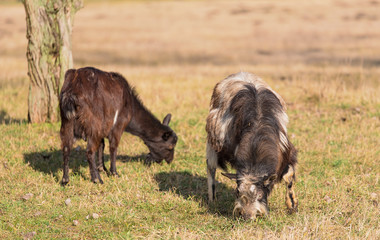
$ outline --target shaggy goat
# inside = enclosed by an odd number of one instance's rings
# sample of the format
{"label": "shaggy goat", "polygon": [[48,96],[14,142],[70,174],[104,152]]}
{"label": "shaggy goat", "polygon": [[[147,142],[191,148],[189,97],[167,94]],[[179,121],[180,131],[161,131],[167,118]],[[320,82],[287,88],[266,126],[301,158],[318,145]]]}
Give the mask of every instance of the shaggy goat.
{"label": "shaggy goat", "polygon": [[[88,141],[87,148],[87,158],[89,165],[91,177],[91,181],[95,183],[99,182],[103,183],[101,178],[99,172],[103,170],[108,172],[104,165],[104,159],[103,155],[104,147],[104,138],[108,138],[109,142],[110,156],[110,173],[117,176],[116,165],[116,158],[117,148],[122,134],[125,130],[141,138],[148,147],[150,151],[147,158],[147,163],[155,162],[161,162],[164,158],[169,164],[173,159],[175,146],[177,141],[177,137],[173,130],[168,126],[171,118],[170,113],[165,117],[162,123],[147,110],[139,99],[134,89],[130,87],[127,81],[120,74],[111,72],[106,72],[90,67],[75,70],[73,69],[67,71],[65,75],[65,80],[59,98],[61,117],[62,122],[61,125],[60,135],[62,143],[63,159],[63,172],[62,185],[69,183],[69,156],[72,145],[76,138],[82,138]],[[95,153],[98,152],[98,160],[96,166],[95,159]]]}
{"label": "shaggy goat", "polygon": [[249,73],[242,72],[229,76],[215,86],[211,100],[209,114],[207,118],[206,130],[208,134],[207,145],[208,196],[210,201],[215,200],[215,173],[218,166],[226,171],[227,162],[236,170],[236,174],[221,173],[225,176],[236,181],[237,185],[237,198],[233,213],[241,214],[244,219],[253,219],[260,215],[268,215],[267,199],[275,183],[284,180],[286,184],[286,205],[292,211],[296,211],[298,203],[294,192],[295,170],[297,159],[297,151],[287,137],[287,129],[288,117],[285,111],[285,103],[282,98],[258,77]]}

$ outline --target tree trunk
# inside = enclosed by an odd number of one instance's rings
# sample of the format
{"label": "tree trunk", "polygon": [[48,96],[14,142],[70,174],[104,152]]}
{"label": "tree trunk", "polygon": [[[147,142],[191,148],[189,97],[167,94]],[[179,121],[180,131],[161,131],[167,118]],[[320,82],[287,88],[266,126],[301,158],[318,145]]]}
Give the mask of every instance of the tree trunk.
{"label": "tree trunk", "polygon": [[30,79],[28,102],[28,120],[33,123],[46,122],[54,122],[59,120],[58,98],[61,86],[63,82],[65,71],[73,67],[73,62],[71,50],[71,34],[74,15],[82,6],[82,0],[22,0],[26,11],[27,33],[28,45],[27,49],[28,71],[28,75]]}

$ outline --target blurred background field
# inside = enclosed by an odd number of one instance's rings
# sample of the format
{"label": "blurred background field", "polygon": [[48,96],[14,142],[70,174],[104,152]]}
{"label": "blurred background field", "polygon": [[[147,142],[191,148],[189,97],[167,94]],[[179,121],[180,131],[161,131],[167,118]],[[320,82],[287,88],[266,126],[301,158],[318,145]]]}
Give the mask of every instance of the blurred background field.
{"label": "blurred background field", "polygon": [[[64,188],[59,185],[62,161],[59,136],[59,123],[34,125],[27,124],[27,97],[29,81],[27,77],[25,12],[19,1],[5,0],[0,3],[0,193],[0,238],[12,239],[33,236],[37,238],[173,238],[194,239],[235,238],[330,239],[379,239],[380,233],[379,225],[380,89],[380,0],[353,1],[333,0],[311,1],[290,0],[280,1],[84,1],[84,7],[76,14],[72,37],[75,68],[92,66],[108,71],[120,72],[135,86],[146,106],[161,120],[169,111],[173,116],[171,125],[180,137],[173,165],[155,165],[149,168],[140,162],[148,150],[139,139],[125,133],[119,148],[118,167],[121,178],[109,178],[103,175],[104,185],[94,185],[89,182],[89,172],[84,153],[85,143],[80,141],[75,147],[80,146],[72,155],[70,186]],[[290,138],[299,151],[298,181],[296,189],[299,196],[300,208],[297,214],[288,216],[284,202],[285,187],[279,184],[270,198],[271,217],[254,222],[246,222],[233,218],[234,184],[216,174],[220,183],[217,188],[218,202],[208,207],[205,164],[205,122],[212,90],[215,84],[230,74],[239,71],[250,71],[262,77],[284,98],[288,105]],[[97,219],[85,217],[95,212],[101,216]],[[26,193],[34,193],[30,200],[22,200]],[[64,201],[71,198],[71,205],[67,206]],[[77,226],[72,225],[74,220],[80,221]]]}

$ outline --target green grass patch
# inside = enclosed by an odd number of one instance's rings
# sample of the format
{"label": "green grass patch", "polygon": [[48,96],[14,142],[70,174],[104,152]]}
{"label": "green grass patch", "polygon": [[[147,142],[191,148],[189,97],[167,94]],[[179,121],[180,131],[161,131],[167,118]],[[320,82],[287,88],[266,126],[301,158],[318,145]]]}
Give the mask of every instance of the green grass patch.
{"label": "green grass patch", "polygon": [[[85,151],[87,143],[80,141],[76,142],[70,157],[70,182],[65,188],[60,185],[62,174],[62,154],[59,136],[60,123],[27,124],[27,99],[29,85],[25,55],[26,38],[24,9],[17,0],[8,0],[0,2],[0,41],[1,45],[0,74],[0,239],[77,239],[379,239],[380,86],[378,60],[373,56],[380,56],[378,44],[379,29],[367,27],[379,25],[374,1],[365,1],[360,6],[352,1],[346,3],[330,1],[318,5],[285,0],[279,6],[276,1],[245,1],[243,5],[225,1],[142,1],[85,1],[85,7],[76,14],[73,35],[73,53],[76,67],[91,65],[109,71],[121,72],[137,90],[145,105],[161,120],[168,113],[172,114],[171,126],[179,138],[172,164],[154,164],[148,168],[143,162],[148,150],[141,140],[127,133],[123,133],[118,150],[117,167],[120,177],[109,177],[102,172],[103,186],[91,183]],[[241,70],[256,73],[269,83],[287,102],[289,120],[288,135],[298,151],[297,181],[295,187],[299,202],[298,212],[290,215],[285,206],[285,187],[283,183],[276,185],[269,199],[270,216],[252,221],[245,221],[232,215],[235,198],[235,183],[225,178],[217,170],[216,203],[207,203],[206,142],[205,124],[213,87],[225,77]],[[107,168],[109,164],[108,141],[106,141],[105,156]],[[348,21],[351,27],[349,32],[344,26]]]}

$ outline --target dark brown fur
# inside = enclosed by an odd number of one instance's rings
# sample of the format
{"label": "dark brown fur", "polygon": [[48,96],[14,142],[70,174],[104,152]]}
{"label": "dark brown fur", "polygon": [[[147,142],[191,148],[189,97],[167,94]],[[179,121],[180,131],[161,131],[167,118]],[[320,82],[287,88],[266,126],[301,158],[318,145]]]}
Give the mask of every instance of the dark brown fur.
{"label": "dark brown fur", "polygon": [[[112,72],[105,72],[92,67],[88,67],[75,70],[73,69],[66,71],[65,80],[59,98],[62,123],[60,133],[62,144],[63,158],[64,162],[62,184],[67,184],[69,180],[68,172],[69,168],[68,164],[70,151],[75,138],[81,138],[88,141],[86,152],[92,181],[102,183],[98,170],[105,170],[103,154],[104,146],[104,138],[108,138],[110,147],[110,173],[117,176],[116,165],[116,158],[117,148],[123,131],[129,132],[140,137],[148,147],[150,151],[147,161],[149,163],[153,161],[160,162],[164,159],[169,163],[173,160],[175,146],[177,141],[177,137],[173,130],[168,126],[171,117],[170,113],[166,116],[162,123],[153,116],[142,104],[134,90],[120,74]],[[95,165],[95,153],[98,152],[98,160]]]}

